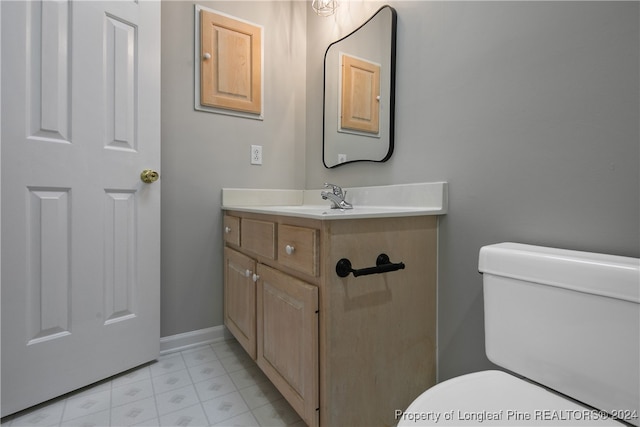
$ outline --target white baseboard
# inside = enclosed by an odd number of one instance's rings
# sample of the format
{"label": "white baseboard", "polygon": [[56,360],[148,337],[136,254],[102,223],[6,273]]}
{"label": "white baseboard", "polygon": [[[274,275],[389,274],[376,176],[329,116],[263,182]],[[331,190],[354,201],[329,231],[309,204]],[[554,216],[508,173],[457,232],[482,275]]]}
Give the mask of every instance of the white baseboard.
{"label": "white baseboard", "polygon": [[164,337],[160,337],[160,354],[162,355],[187,349],[207,344],[228,340],[233,338],[232,334],[227,329],[223,324],[218,326],[192,331]]}

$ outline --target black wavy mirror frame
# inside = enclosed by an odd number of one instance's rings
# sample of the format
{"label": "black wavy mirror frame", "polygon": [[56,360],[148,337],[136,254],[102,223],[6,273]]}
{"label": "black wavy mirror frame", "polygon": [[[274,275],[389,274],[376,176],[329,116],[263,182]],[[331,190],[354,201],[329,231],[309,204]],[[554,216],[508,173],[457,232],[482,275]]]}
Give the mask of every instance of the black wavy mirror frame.
{"label": "black wavy mirror frame", "polygon": [[353,32],[329,45],[325,53],[324,62],[323,137],[323,163],[326,168],[332,168],[355,162],[386,162],[391,156],[394,149],[396,43],[397,12],[392,7],[385,5]]}

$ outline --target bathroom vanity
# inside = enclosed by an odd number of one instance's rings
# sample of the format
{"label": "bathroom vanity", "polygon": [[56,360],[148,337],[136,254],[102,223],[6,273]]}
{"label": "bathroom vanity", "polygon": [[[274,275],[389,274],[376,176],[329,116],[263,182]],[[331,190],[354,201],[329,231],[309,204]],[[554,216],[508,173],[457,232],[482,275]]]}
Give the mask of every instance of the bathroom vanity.
{"label": "bathroom vanity", "polygon": [[[446,212],[446,183],[437,183],[435,206],[421,206],[427,200],[412,201],[413,195],[399,193],[404,205],[385,206],[357,203],[376,200],[369,190],[352,189],[354,209],[350,211],[331,210],[314,192],[255,190],[224,190],[224,320],[227,327],[263,371],[309,426],[364,425],[395,425],[394,411],[404,409],[420,392],[436,383],[436,304],[437,216]],[[341,278],[336,271],[336,265],[346,258],[356,272]],[[388,255],[381,269],[392,271],[354,276],[370,272],[380,254]]]}

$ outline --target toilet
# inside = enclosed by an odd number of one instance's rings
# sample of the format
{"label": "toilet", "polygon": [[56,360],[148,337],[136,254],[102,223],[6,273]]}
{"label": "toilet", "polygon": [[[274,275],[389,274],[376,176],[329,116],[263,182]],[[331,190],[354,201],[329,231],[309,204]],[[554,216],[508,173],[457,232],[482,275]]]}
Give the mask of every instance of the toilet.
{"label": "toilet", "polygon": [[512,243],[501,243],[482,247],[479,256],[479,270],[483,274],[486,354],[489,360],[505,370],[491,370],[472,373],[444,381],[423,392],[403,411],[396,411],[397,426],[436,425],[513,425],[639,425],[640,395],[640,259]]}

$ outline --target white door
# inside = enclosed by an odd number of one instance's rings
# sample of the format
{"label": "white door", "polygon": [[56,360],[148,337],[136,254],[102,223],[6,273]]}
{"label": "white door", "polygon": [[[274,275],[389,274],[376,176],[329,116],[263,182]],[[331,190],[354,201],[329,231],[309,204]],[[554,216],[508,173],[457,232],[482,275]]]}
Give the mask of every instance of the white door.
{"label": "white door", "polygon": [[154,359],[159,354],[160,230],[160,183],[142,183],[141,170],[160,168],[160,1],[83,1],[47,0],[43,1],[1,1],[2,129],[1,142],[2,249],[1,398],[4,416]]}

